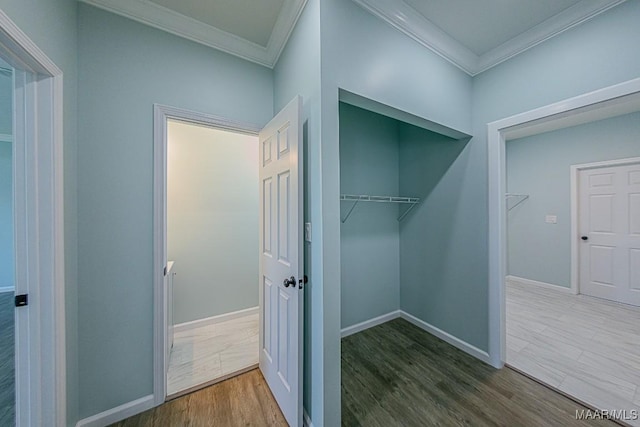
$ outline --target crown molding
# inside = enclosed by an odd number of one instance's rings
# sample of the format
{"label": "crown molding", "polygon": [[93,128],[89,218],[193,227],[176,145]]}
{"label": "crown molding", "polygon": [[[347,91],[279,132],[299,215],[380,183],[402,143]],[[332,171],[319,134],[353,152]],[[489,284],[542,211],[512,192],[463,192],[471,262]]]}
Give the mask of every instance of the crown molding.
{"label": "crown molding", "polygon": [[266,47],[179,13],[147,0],[78,0],[85,3],[134,20],[170,33],[270,68],[274,67],[305,5],[308,0],[285,0],[269,40]]}
{"label": "crown molding", "polygon": [[529,49],[626,1],[627,0],[583,0],[567,9],[484,54],[479,56],[445,32],[402,0],[353,0],[354,2],[453,64],[471,76],[474,76],[495,66]]}
{"label": "crown molding", "polygon": [[394,27],[470,75],[473,73],[477,64],[478,56],[458,41],[446,33],[405,2],[401,0],[352,0],[357,4]]}

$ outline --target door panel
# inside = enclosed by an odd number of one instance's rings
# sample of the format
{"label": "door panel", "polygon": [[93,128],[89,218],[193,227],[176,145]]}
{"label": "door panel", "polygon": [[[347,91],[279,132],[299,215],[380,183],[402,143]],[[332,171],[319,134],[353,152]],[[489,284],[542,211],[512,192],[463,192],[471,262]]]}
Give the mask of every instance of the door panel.
{"label": "door panel", "polygon": [[302,140],[300,119],[301,98],[297,97],[284,108],[260,133],[260,206],[260,277],[263,284],[260,288],[260,368],[288,423],[292,426],[302,426],[302,337],[303,325],[302,252]]}
{"label": "door panel", "polygon": [[589,295],[629,304],[640,306],[640,163],[618,166],[580,170],[579,185],[579,222],[580,236],[588,240],[581,240],[580,257],[580,292]]}

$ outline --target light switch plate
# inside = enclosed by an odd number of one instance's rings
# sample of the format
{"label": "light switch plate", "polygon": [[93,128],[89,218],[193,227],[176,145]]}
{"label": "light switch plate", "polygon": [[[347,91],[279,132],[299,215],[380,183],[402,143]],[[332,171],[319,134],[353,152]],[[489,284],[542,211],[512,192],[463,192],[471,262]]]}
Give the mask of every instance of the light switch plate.
{"label": "light switch plate", "polygon": [[305,241],[310,242],[311,242],[311,223],[305,223],[305,227],[304,231],[305,237]]}
{"label": "light switch plate", "polygon": [[551,224],[556,224],[557,222],[557,216],[555,215],[546,215],[545,218],[545,222]]}

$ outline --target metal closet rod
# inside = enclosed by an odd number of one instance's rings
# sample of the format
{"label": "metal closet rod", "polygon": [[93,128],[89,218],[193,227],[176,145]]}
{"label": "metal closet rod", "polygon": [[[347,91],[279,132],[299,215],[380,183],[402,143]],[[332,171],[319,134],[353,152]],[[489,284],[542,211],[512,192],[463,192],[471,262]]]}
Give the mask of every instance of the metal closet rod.
{"label": "metal closet rod", "polygon": [[359,202],[368,202],[391,203],[410,204],[409,208],[397,219],[400,221],[419,203],[420,199],[412,197],[390,196],[353,195],[343,194],[339,196],[341,201],[353,201],[354,203],[349,210],[346,215],[340,222],[345,223]]}

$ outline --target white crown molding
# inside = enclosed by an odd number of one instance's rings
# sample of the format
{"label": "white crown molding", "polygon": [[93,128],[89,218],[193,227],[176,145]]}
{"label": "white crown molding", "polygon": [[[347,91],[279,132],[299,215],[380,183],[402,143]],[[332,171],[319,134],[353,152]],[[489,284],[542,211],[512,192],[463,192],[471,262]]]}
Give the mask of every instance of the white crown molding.
{"label": "white crown molding", "polygon": [[184,15],[147,0],[78,0],[108,11],[165,31],[170,33],[270,68],[274,67],[305,5],[308,0],[285,0],[269,40],[266,47]]}
{"label": "white crown molding", "polygon": [[455,39],[449,35],[402,0],[352,0],[357,4],[372,13],[458,67],[469,75],[474,76],[495,66],[567,30],[588,20],[609,9],[622,3],[627,0],[583,0],[567,9],[484,54],[479,56]]}
{"label": "white crown molding", "polygon": [[458,41],[446,33],[402,0],[352,0],[357,4],[415,40],[469,74],[473,73],[478,61],[478,56]]}
{"label": "white crown molding", "polygon": [[511,58],[516,55],[525,51],[539,44],[616,6],[627,0],[583,0],[535,26],[523,33],[482,55],[479,58],[475,74],[478,74]]}

